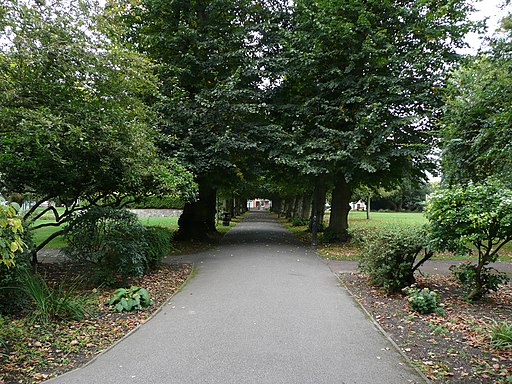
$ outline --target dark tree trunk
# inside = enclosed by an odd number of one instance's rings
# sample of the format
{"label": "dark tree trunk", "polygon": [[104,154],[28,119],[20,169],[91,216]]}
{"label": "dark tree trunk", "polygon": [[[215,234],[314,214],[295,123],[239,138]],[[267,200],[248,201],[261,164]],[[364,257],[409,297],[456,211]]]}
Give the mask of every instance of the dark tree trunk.
{"label": "dark tree trunk", "polygon": [[350,211],[351,187],[349,183],[347,183],[344,176],[339,176],[335,181],[332,196],[330,221],[329,222],[329,231],[335,236],[336,240],[343,242],[349,241],[350,237],[348,231],[348,215]]}
{"label": "dark tree trunk", "polygon": [[316,178],[315,192],[312,199],[311,206],[312,206],[310,218],[310,231],[313,230],[311,226],[316,215],[317,229],[322,230],[323,223],[325,211],[325,204],[327,191],[327,187],[325,181],[325,175],[321,175]]}
{"label": "dark tree trunk", "polygon": [[217,240],[219,235],[215,226],[216,202],[216,189],[209,185],[204,178],[198,178],[198,200],[191,202],[185,204],[183,212],[178,221],[179,229],[175,235],[175,239],[180,241],[187,240],[196,240],[205,242],[209,242]]}
{"label": "dark tree trunk", "polygon": [[272,206],[271,211],[277,213],[279,217],[281,213],[281,197],[276,195],[272,197]]}
{"label": "dark tree trunk", "polygon": [[311,214],[312,198],[311,194],[309,193],[304,193],[302,197],[301,218],[305,219],[309,218]]}
{"label": "dark tree trunk", "polygon": [[293,210],[292,215],[293,218],[300,216],[300,209],[302,205],[301,197],[300,195],[296,195],[294,198]]}

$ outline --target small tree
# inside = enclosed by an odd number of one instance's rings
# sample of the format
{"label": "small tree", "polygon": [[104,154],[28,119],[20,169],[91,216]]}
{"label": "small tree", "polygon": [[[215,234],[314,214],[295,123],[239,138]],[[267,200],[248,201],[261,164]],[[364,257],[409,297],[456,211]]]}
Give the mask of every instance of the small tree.
{"label": "small tree", "polygon": [[434,247],[438,250],[446,250],[461,254],[471,253],[474,247],[478,255],[478,262],[474,269],[474,282],[466,298],[473,300],[481,298],[490,288],[485,284],[489,270],[485,266],[497,259],[498,253],[503,246],[512,240],[512,190],[495,180],[491,179],[483,183],[474,183],[463,187],[459,186],[440,190],[429,202],[426,211],[426,216],[429,221],[431,239]]}

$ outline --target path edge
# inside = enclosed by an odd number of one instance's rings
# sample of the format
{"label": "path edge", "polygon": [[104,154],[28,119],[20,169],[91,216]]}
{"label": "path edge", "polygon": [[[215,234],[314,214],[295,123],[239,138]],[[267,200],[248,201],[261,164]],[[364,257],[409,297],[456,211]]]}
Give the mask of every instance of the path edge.
{"label": "path edge", "polygon": [[[342,273],[334,273],[333,273],[340,284],[346,291],[352,300],[366,315],[374,325],[380,332],[390,343],[412,369],[423,379],[426,384],[432,384],[432,381],[427,378],[426,376],[403,351],[398,345],[391,337],[375,319],[373,316],[363,305],[357,298],[350,289],[343,281],[341,277]],[[321,256],[317,255],[322,259]]]}
{"label": "path edge", "polygon": [[144,322],[139,324],[134,328],[106,348],[102,350],[82,365],[71,370],[63,373],[48,380],[41,382],[41,384],[51,384],[55,379],[60,378],[67,375],[86,367],[91,364],[92,364],[101,356],[116,346],[134,333],[138,331],[141,326],[142,326],[154,318],[157,314],[161,312],[166,305],[168,305],[173,298],[182,291],[189,282],[191,280],[197,275],[199,269],[196,265],[192,263],[192,268],[187,278],[170,297],[157,308]]}

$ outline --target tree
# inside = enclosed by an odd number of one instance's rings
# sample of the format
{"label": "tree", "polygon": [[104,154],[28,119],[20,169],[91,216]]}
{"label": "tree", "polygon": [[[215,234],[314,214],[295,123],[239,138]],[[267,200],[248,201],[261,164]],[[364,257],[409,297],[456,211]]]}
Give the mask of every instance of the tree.
{"label": "tree", "polygon": [[[153,74],[154,67],[147,59],[126,49],[113,39],[106,36],[103,29],[110,22],[85,1],[69,5],[57,2],[28,5],[14,0],[6,5],[1,39],[4,43],[0,52],[0,180],[3,192],[31,193],[38,199],[24,217],[33,221],[49,212],[54,213],[55,221],[49,225],[58,226],[68,221],[75,211],[93,205],[119,205],[131,198],[135,198],[150,194],[179,193],[190,194],[193,190],[192,176],[177,162],[163,163],[159,158],[154,142],[158,134],[153,125],[155,116],[144,101],[157,96],[157,81]],[[52,201],[64,206],[64,212],[59,212],[52,206],[39,210],[45,201]],[[53,238],[63,233],[61,229],[35,248],[34,255]]]}
{"label": "tree", "polygon": [[512,147],[510,140],[512,133],[512,31],[509,17],[503,22],[503,33],[495,37],[491,42],[489,50],[469,59],[452,74],[445,96],[446,106],[441,128],[442,138],[442,162],[443,182],[448,185],[482,181],[489,177],[498,177],[508,185],[512,186]]}
{"label": "tree", "polygon": [[179,220],[177,238],[207,240],[217,237],[214,219],[217,188],[236,182],[244,172],[239,166],[248,155],[252,156],[256,153],[259,134],[257,130],[259,82],[260,78],[254,65],[259,37],[254,29],[258,22],[263,7],[260,3],[247,0],[226,1],[184,0],[172,1],[140,0],[133,6],[111,2],[111,8],[119,7],[117,11],[125,27],[124,37],[141,51],[160,63],[158,74],[161,81],[160,91],[165,96],[155,106],[163,118],[161,129],[167,137],[159,146],[166,153],[175,153],[195,175],[199,190],[197,200],[186,204]]}
{"label": "tree", "polygon": [[512,190],[496,180],[489,180],[483,183],[471,183],[464,187],[459,186],[442,189],[431,198],[426,209],[426,216],[429,221],[429,234],[434,248],[441,251],[447,250],[460,254],[466,254],[476,250],[478,257],[477,265],[468,269],[472,274],[466,274],[472,284],[471,291],[467,294],[470,300],[480,299],[489,289],[496,290],[499,283],[504,278],[499,275],[492,275],[486,266],[497,259],[501,248],[512,240]]}
{"label": "tree", "polygon": [[293,11],[290,32],[282,43],[285,48],[286,65],[281,84],[275,94],[287,116],[280,122],[289,139],[283,141],[284,149],[280,159],[307,174],[317,175],[334,186],[329,230],[341,240],[348,240],[348,214],[352,188],[360,184],[376,184],[405,177],[419,178],[433,166],[430,156],[434,141],[435,124],[441,103],[439,92],[445,81],[445,69],[458,58],[453,49],[462,45],[463,37],[474,25],[465,18],[471,8],[463,0],[457,1],[371,2],[352,0],[348,1],[297,1]]}

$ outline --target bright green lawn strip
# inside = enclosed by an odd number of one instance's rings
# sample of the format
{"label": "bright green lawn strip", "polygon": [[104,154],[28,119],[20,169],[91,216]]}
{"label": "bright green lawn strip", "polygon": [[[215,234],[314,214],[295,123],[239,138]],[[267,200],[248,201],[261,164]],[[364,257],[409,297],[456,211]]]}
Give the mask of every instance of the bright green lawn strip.
{"label": "bright green lawn strip", "polygon": [[[408,212],[372,212],[370,220],[366,220],[366,212],[351,211],[349,215],[349,227],[352,229],[380,229],[393,226],[399,226],[422,225],[428,222],[422,213]],[[322,234],[319,234],[319,244],[317,250],[322,257],[339,260],[359,260],[361,251],[360,247],[353,243],[339,244],[341,243],[322,243]],[[281,220],[289,230],[307,244],[311,244],[311,236],[307,231],[307,226],[297,227],[293,227],[286,219]],[[456,256],[450,253],[438,253],[432,258],[438,260],[475,260],[475,256]],[[508,243],[500,253],[499,261],[512,261],[512,243]],[[327,213],[325,218],[324,225],[328,226],[329,214]]]}
{"label": "bright green lawn strip", "polygon": [[[178,228],[178,217],[144,217],[139,220],[146,226],[159,226],[167,228],[175,232]],[[204,244],[191,242],[190,244],[182,243],[175,243],[175,248],[172,254],[181,254],[189,252],[195,252],[206,249]],[[54,232],[58,230],[59,227],[44,227],[33,231],[34,241],[37,245],[40,243]],[[63,237],[59,236],[48,244],[44,249],[60,249],[64,247],[66,243]],[[217,228],[218,231],[223,234],[227,233],[230,229],[236,225],[240,218],[235,218],[231,221],[229,226],[223,226],[221,222],[218,223]],[[45,222],[50,222],[47,220],[39,220],[35,223],[38,224]]]}

